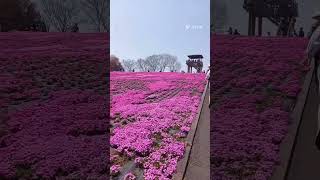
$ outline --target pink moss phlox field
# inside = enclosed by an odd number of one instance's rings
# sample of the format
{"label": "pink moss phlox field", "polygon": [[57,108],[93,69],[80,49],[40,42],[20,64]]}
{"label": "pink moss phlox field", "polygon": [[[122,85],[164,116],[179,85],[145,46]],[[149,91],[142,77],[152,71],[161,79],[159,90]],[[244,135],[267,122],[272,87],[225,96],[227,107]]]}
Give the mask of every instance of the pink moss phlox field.
{"label": "pink moss phlox field", "polygon": [[69,90],[67,91],[57,92],[45,102],[31,104],[23,108],[16,112],[9,114],[8,124],[9,134],[1,138],[2,146],[0,149],[0,157],[2,160],[0,163],[0,175],[7,177],[15,177],[15,167],[21,165],[29,167],[30,170],[39,177],[47,178],[59,176],[59,170],[72,177],[71,174],[78,175],[74,177],[82,178],[92,176],[98,177],[100,173],[105,171],[104,177],[106,174],[107,159],[105,154],[108,150],[107,125],[104,121],[107,115],[104,111],[106,98],[93,92]]}
{"label": "pink moss phlox field", "polygon": [[120,156],[126,156],[133,160],[137,168],[143,168],[144,175],[145,180],[160,179],[171,179],[176,170],[177,163],[183,156],[185,147],[184,138],[184,134],[189,132],[191,125],[196,114],[205,85],[205,74],[164,73],[111,73],[111,122],[112,126],[110,144]]}
{"label": "pink moss phlox field", "polygon": [[269,179],[276,165],[279,161],[279,150],[280,144],[287,132],[288,126],[290,123],[290,114],[300,91],[305,73],[310,68],[306,65],[305,51],[307,40],[303,38],[290,38],[262,37],[258,38],[246,37],[222,36],[215,35],[211,37],[211,61],[213,76],[211,80],[211,100],[213,104],[211,116],[211,178],[220,180],[239,179],[247,179],[264,180]]}
{"label": "pink moss phlox field", "polygon": [[57,178],[70,179],[107,179],[109,175],[107,166],[109,159],[108,154],[109,150],[108,141],[108,120],[106,90],[107,83],[106,78],[107,70],[106,63],[108,51],[108,35],[103,33],[94,34],[70,33],[44,33],[15,32],[11,33],[0,33],[0,141],[0,179],[53,179]]}

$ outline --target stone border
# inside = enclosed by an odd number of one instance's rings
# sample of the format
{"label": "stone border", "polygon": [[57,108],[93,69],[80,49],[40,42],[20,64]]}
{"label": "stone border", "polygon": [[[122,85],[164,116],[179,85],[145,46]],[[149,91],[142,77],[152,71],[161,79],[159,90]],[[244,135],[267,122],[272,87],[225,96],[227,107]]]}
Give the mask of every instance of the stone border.
{"label": "stone border", "polygon": [[299,129],[301,124],[302,118],[302,116],[306,102],[314,72],[314,58],[311,62],[311,68],[307,74],[306,74],[303,86],[298,96],[297,101],[293,110],[291,114],[291,118],[292,118],[291,124],[288,129],[288,133],[284,139],[283,140],[280,146],[280,164],[275,167],[272,175],[270,179],[271,180],[285,180],[287,177],[289,170],[293,154],[297,139]]}
{"label": "stone border", "polygon": [[205,97],[209,85],[208,80],[205,87],[205,88],[200,101],[200,105],[198,107],[197,115],[192,124],[189,132],[185,143],[186,145],[184,156],[178,163],[177,167],[177,171],[174,175],[173,178],[173,180],[183,180],[186,172],[188,161],[189,161],[192,147],[194,138],[195,136],[198,125],[199,119],[200,119],[200,115],[202,110]]}

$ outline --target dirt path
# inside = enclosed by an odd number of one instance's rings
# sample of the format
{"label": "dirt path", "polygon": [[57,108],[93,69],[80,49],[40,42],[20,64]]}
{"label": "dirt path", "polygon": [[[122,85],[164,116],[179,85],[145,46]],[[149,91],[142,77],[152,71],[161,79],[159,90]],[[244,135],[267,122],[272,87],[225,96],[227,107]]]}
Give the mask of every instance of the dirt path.
{"label": "dirt path", "polygon": [[195,137],[191,151],[189,162],[188,162],[185,176],[184,180],[203,180],[210,179],[210,119],[209,98],[209,94],[210,92],[209,87],[206,92],[205,98],[203,103],[203,107],[201,111],[199,122],[196,132]]}
{"label": "dirt path", "polygon": [[296,143],[293,155],[289,169],[287,180],[300,180],[304,179],[309,180],[316,180],[320,179],[320,172],[319,168],[320,162],[320,150],[316,149],[315,142],[317,128],[318,98],[316,84],[315,80],[315,76],[313,76],[307,100],[302,117],[302,121],[299,129]]}

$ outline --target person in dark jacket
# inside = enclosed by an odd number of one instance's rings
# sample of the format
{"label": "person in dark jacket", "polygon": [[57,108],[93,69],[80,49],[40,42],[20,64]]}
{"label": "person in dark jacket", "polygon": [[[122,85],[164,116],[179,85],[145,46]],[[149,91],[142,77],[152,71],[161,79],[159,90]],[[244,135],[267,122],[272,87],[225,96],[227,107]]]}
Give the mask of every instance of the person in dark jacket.
{"label": "person in dark jacket", "polygon": [[228,34],[231,35],[233,34],[233,30],[232,27],[229,27]]}
{"label": "person in dark jacket", "polygon": [[305,35],[303,28],[301,27],[299,31],[299,35],[297,36],[301,37],[304,37]]}
{"label": "person in dark jacket", "polygon": [[71,30],[73,32],[79,32],[79,30],[78,23],[75,23]]}
{"label": "person in dark jacket", "polygon": [[240,34],[236,28],[234,31],[234,35],[240,35]]}

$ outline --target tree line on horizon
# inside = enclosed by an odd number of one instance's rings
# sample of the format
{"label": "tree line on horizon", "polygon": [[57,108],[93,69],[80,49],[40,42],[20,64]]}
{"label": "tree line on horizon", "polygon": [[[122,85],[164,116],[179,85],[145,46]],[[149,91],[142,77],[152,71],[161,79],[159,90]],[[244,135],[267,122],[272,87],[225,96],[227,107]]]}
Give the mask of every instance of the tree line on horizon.
{"label": "tree line on horizon", "polygon": [[180,62],[178,61],[177,57],[169,54],[159,54],[157,55],[153,55],[149,56],[144,59],[140,58],[136,60],[132,59],[127,59],[120,61],[119,58],[113,55],[110,56],[110,70],[113,71],[123,71],[132,72],[136,71],[145,72],[163,72],[167,71],[172,72],[179,72],[182,66]]}
{"label": "tree line on horizon", "polygon": [[109,31],[109,8],[110,0],[39,0],[37,4],[29,0],[0,0],[0,31],[4,32],[13,31],[42,31],[47,32],[51,31],[66,32],[71,31],[72,27],[76,25],[85,23],[93,26],[96,32],[105,32]]}

